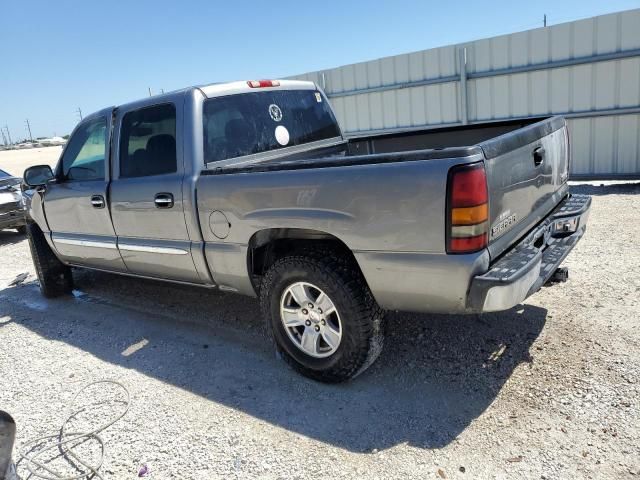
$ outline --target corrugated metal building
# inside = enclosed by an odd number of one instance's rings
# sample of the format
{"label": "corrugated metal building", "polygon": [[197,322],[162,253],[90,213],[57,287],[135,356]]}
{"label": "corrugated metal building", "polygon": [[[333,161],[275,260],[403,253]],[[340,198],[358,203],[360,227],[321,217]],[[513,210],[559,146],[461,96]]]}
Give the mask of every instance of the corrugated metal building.
{"label": "corrugated metal building", "polygon": [[350,135],[366,132],[431,127],[557,114],[568,117],[573,155],[572,177],[623,178],[640,176],[640,8],[527,31],[406,54],[300,75],[292,78],[312,80],[324,88],[345,131]]}

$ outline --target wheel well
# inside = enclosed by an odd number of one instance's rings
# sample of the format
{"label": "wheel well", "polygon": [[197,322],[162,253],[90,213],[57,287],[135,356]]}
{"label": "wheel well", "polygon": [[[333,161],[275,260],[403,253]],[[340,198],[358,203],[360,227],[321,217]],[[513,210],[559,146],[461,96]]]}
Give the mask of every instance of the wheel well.
{"label": "wheel well", "polygon": [[254,234],[248,245],[248,270],[253,284],[257,292],[262,277],[267,270],[279,259],[286,256],[297,254],[302,254],[309,251],[323,248],[330,249],[333,254],[341,255],[353,261],[355,267],[360,269],[351,250],[339,238],[324,232],[305,229],[298,229],[282,228],[276,229],[263,230]]}

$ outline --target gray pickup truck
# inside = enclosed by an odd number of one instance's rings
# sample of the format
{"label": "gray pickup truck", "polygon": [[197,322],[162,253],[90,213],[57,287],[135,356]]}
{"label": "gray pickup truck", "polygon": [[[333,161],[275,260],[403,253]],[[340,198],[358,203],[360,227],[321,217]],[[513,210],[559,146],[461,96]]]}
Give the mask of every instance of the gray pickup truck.
{"label": "gray pickup truck", "polygon": [[568,193],[569,144],[565,119],[554,117],[345,138],[323,92],[312,82],[263,80],[194,87],[104,109],[86,118],[75,128],[54,172],[47,166],[32,167],[23,174],[28,190],[28,238],[42,293],[52,297],[72,290],[71,266],[207,287],[258,297],[268,330],[283,358],[301,373],[321,381],[334,382],[354,377],[374,361],[382,347],[384,310],[449,313],[475,313],[504,310],[519,304],[547,282],[565,279],[560,264],[584,233],[591,199]]}

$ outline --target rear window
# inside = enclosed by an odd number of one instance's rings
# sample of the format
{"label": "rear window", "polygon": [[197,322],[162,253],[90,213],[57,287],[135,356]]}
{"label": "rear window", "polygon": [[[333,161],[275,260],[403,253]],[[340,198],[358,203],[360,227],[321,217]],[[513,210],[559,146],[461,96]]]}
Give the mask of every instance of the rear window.
{"label": "rear window", "polygon": [[203,107],[204,151],[205,163],[220,161],[226,159],[265,152],[340,136],[340,131],[325,98],[320,92],[313,90],[283,90],[254,92],[218,97],[206,100]]}
{"label": "rear window", "polygon": [[2,170],[0,170],[0,178],[7,178],[12,176],[10,175],[4,171]]}

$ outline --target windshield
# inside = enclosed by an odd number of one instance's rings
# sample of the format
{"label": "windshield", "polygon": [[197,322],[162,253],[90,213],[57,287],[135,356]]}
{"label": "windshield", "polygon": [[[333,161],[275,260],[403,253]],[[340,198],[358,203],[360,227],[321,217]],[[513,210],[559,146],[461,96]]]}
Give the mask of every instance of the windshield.
{"label": "windshield", "polygon": [[338,126],[325,97],[317,90],[283,90],[254,92],[213,98],[205,101],[203,110],[204,146],[205,163],[214,162],[236,157],[265,152],[291,146],[298,145],[341,136]]}

